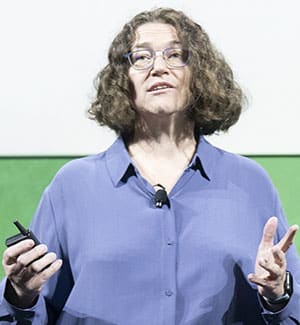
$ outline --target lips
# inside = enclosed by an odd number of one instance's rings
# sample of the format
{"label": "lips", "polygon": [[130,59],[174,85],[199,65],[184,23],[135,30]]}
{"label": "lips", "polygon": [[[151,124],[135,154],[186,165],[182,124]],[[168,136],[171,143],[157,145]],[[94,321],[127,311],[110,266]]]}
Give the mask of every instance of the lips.
{"label": "lips", "polygon": [[174,88],[175,87],[171,84],[167,82],[158,82],[151,85],[151,87],[146,91],[151,92],[158,91],[168,89]]}

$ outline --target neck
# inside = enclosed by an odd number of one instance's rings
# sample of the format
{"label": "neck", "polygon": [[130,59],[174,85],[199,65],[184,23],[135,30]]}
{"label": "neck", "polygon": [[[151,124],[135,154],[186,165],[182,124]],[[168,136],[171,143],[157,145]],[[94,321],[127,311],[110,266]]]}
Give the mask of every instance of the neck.
{"label": "neck", "polygon": [[132,141],[127,144],[129,153],[135,165],[138,169],[141,175],[152,185],[158,184],[163,184],[167,191],[169,193],[183,172],[190,162],[196,149],[196,140],[194,136],[194,124],[189,121],[183,121],[182,119],[173,119],[171,123],[165,119],[156,117],[155,119],[148,119],[142,123],[139,123]]}
{"label": "neck", "polygon": [[145,148],[144,150],[153,152],[154,151],[158,153],[161,152],[167,155],[174,150],[181,150],[189,144],[195,148],[196,142],[194,135],[194,123],[185,117],[176,115],[166,116],[157,116],[149,114],[149,116],[140,116],[139,120],[135,129],[134,136],[128,145],[129,149],[137,146]]}

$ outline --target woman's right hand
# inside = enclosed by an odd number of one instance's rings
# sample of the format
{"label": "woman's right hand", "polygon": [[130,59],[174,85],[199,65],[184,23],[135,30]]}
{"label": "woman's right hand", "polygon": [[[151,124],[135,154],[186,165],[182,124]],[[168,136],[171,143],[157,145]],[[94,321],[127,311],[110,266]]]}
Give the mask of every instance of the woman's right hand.
{"label": "woman's right hand", "polygon": [[7,279],[7,282],[4,295],[7,301],[13,305],[23,309],[32,307],[36,302],[45,282],[55,273],[59,270],[62,264],[62,260],[57,258],[55,253],[52,252],[48,253],[48,249],[46,245],[42,244],[34,247],[34,241],[30,239],[26,239],[16,244],[11,246],[4,251],[2,262]]}

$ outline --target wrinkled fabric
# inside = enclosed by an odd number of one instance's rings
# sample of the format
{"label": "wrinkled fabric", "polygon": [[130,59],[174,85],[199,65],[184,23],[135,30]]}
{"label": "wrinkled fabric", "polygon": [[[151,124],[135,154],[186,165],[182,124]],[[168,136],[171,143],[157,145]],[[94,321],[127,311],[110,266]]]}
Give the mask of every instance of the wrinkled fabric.
{"label": "wrinkled fabric", "polygon": [[278,313],[269,312],[262,307],[255,286],[247,280],[247,275],[254,271],[256,254],[264,225],[269,217],[275,216],[279,218],[276,242],[282,237],[288,227],[276,190],[264,170],[254,162],[246,158],[223,151],[214,147],[201,136],[193,159],[169,194],[170,206],[155,207],[155,190],[139,173],[131,160],[121,137],[104,153],[71,161],[60,170],[44,192],[31,226],[36,236],[64,261],[62,269],[48,281],[35,306],[26,312],[10,305],[3,297],[5,278],[0,285],[0,317],[10,317],[11,321],[3,320],[1,324],[12,324],[17,319],[28,319],[34,324],[46,324],[161,325],[181,324],[194,325],[242,324],[246,325],[273,324],[297,324],[300,320],[300,265],[295,246],[291,247],[287,255],[287,265],[294,278],[294,294],[286,307]]}

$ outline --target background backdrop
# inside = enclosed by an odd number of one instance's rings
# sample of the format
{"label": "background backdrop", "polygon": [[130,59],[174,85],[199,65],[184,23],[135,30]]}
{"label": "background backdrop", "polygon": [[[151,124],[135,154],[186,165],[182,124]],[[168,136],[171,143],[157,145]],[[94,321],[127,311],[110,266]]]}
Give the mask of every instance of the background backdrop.
{"label": "background backdrop", "polygon": [[246,154],[300,154],[300,145],[298,127],[300,112],[299,80],[300,70],[300,45],[299,38],[300,22],[299,18],[300,4],[299,0],[226,0],[169,1],[157,0],[125,1],[121,3],[117,0],[104,1],[98,0],[12,0],[0,2],[0,31],[1,35],[0,84],[1,95],[0,100],[1,115],[0,124],[0,155],[78,155],[96,152],[105,148],[114,140],[114,134],[104,129],[99,130],[95,123],[85,118],[85,112],[94,96],[93,81],[97,73],[106,63],[107,52],[112,39],[132,16],[141,11],[159,6],[169,6],[182,10],[203,26],[210,36],[213,43],[224,55],[231,65],[238,80],[249,98],[249,106],[238,124],[225,136],[215,136],[212,141],[228,150]]}
{"label": "background backdrop", "polygon": [[[133,15],[143,10],[164,6],[182,10],[204,27],[214,44],[225,56],[249,99],[249,104],[237,125],[227,134],[216,135],[208,140],[227,150],[250,156],[266,168],[278,189],[290,223],[299,223],[300,161],[300,143],[298,133],[300,105],[299,87],[300,63],[300,45],[298,40],[300,27],[298,16],[300,5],[299,0],[237,0],[159,1],[143,0],[136,2],[112,0],[106,2],[98,0],[11,0],[0,2],[0,36],[1,42],[0,63],[0,249],[2,254],[4,238],[16,232],[11,223],[16,217],[28,225],[42,191],[62,164],[75,157],[102,151],[115,139],[114,133],[104,128],[99,128],[96,123],[87,119],[85,114],[94,95],[93,81],[98,71],[105,66],[108,48],[113,38]],[[300,252],[299,234],[296,243]]]}

